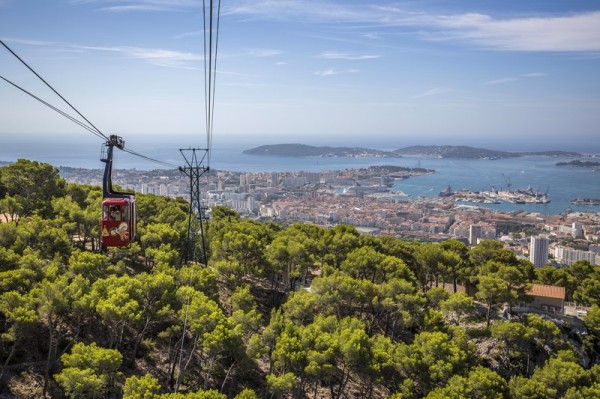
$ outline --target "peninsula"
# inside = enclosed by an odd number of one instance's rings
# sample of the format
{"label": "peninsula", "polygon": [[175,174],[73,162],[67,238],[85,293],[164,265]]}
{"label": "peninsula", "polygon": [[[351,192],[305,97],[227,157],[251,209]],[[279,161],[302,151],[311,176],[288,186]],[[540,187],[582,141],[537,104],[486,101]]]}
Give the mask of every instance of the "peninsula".
{"label": "peninsula", "polygon": [[514,158],[524,156],[579,157],[583,156],[578,152],[558,151],[518,152],[499,151],[465,146],[453,146],[449,145],[437,146],[412,146],[390,151],[385,151],[360,147],[341,147],[315,146],[300,144],[276,144],[274,145],[265,145],[249,149],[243,151],[244,154],[262,156],[295,157],[342,157],[346,158],[369,157],[399,158],[403,156],[418,156],[434,158],[473,159],[495,159]]}
{"label": "peninsula", "polygon": [[600,169],[600,162],[596,161],[590,161],[572,160],[574,161],[564,162],[559,162],[555,165],[559,166],[563,166],[574,167],[583,168]]}
{"label": "peninsula", "polygon": [[493,159],[514,158],[524,156],[542,156],[565,157],[581,157],[582,155],[576,152],[558,151],[521,152],[500,151],[464,146],[453,146],[449,145],[437,146],[424,146],[423,145],[406,147],[393,151],[399,155],[420,156],[442,158],[467,159]]}
{"label": "peninsula", "polygon": [[242,151],[245,154],[251,155],[268,156],[291,157],[344,157],[348,158],[365,157],[377,157],[400,158],[401,156],[393,152],[370,149],[359,147],[335,147],[323,146],[319,147],[301,144],[278,144],[274,145],[265,145]]}

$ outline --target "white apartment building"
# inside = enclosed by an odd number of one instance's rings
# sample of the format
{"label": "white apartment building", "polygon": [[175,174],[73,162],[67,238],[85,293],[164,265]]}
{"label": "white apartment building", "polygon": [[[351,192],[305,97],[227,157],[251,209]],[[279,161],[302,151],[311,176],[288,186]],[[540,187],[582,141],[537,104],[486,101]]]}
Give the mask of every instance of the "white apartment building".
{"label": "white apartment building", "polygon": [[469,228],[469,244],[471,245],[475,245],[479,242],[477,241],[482,238],[482,226],[475,224],[471,224]]}
{"label": "white apartment building", "polygon": [[600,244],[590,244],[589,247],[589,251],[593,252],[597,254],[600,254]]}
{"label": "white apartment building", "polygon": [[530,245],[529,250],[530,256],[530,260],[535,267],[542,267],[546,265],[548,261],[549,255],[549,240],[547,237],[537,236],[532,236],[530,240]]}
{"label": "white apartment building", "polygon": [[590,251],[577,250],[572,248],[561,246],[556,246],[554,250],[554,256],[557,262],[561,264],[567,265],[571,265],[575,262],[585,260],[589,262],[593,265],[596,264],[600,264],[600,255]]}
{"label": "white apartment building", "polygon": [[285,177],[282,182],[283,186],[286,187],[301,187],[307,184],[307,182],[306,177],[302,176],[298,177]]}

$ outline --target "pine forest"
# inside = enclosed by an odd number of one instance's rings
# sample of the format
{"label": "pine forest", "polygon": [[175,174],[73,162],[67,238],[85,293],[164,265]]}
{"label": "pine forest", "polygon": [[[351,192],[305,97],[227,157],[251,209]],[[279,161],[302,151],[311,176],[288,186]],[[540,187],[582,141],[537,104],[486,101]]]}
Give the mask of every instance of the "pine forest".
{"label": "pine forest", "polygon": [[[600,398],[600,268],[582,260],[566,268],[534,267],[494,240],[485,240],[472,248],[455,239],[438,242],[403,241],[394,237],[361,235],[353,226],[322,227],[309,224],[280,224],[244,219],[228,208],[213,208],[205,232],[209,262],[182,262],[187,239],[189,202],[153,195],[137,195],[137,239],[126,248],[99,248],[102,188],[66,183],[52,165],[21,159],[0,169],[0,398],[250,399],[255,398],[431,398],[562,398],[579,399]],[[515,310],[530,300],[527,293],[532,284],[565,286],[567,299],[591,307],[585,318],[568,320]]]}

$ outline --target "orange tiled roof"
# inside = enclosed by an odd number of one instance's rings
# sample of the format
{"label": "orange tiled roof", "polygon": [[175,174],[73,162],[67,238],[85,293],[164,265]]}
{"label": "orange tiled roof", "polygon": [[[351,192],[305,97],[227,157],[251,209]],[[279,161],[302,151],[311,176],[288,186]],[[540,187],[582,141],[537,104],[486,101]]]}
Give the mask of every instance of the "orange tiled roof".
{"label": "orange tiled roof", "polygon": [[565,300],[565,289],[564,287],[548,285],[532,284],[530,291],[529,290],[528,295],[532,296],[552,298],[560,299]]}

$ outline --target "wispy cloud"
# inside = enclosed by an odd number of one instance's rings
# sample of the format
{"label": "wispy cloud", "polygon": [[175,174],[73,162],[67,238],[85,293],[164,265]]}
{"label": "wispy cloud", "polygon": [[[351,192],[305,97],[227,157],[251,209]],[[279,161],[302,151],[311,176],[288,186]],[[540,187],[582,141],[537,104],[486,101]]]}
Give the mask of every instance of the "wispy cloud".
{"label": "wispy cloud", "polygon": [[[5,41],[27,45],[44,46],[52,46],[73,51],[91,51],[109,53],[114,53],[128,58],[142,60],[151,64],[159,66],[168,67],[190,69],[199,69],[200,65],[198,62],[204,60],[203,54],[159,48],[148,48],[132,46],[101,46],[70,44],[19,39],[5,39]],[[272,57],[282,54],[280,50],[266,49],[250,49],[238,54],[228,55],[220,55],[223,57],[255,57],[259,58]]]}
{"label": "wispy cloud", "polygon": [[531,16],[504,18],[473,12],[442,14],[412,11],[399,7],[383,7],[365,3],[358,5],[344,5],[325,0],[317,5],[307,0],[256,0],[251,2],[239,0],[231,3],[226,9],[227,14],[251,16],[255,18],[276,19],[302,19],[316,23],[338,23],[369,24],[370,27],[395,28],[401,29],[408,28],[414,29],[409,33],[417,35],[424,40],[453,41],[473,44],[483,48],[508,51],[551,52],[600,52],[600,11]]}
{"label": "wispy cloud", "polygon": [[187,32],[172,36],[173,39],[178,39],[176,40],[183,39],[190,37],[202,36],[203,35],[203,31],[194,31],[190,32]]}
{"label": "wispy cloud", "polygon": [[250,49],[247,54],[253,57],[271,57],[276,56],[282,54],[282,52],[278,50],[268,49]]}
{"label": "wispy cloud", "polygon": [[597,53],[591,53],[583,55],[577,57],[573,57],[572,59],[579,60],[591,60],[600,59],[600,53],[596,52]]}
{"label": "wispy cloud", "polygon": [[528,73],[522,74],[517,77],[506,77],[483,82],[482,85],[496,85],[514,82],[522,79],[523,78],[537,78],[544,77],[548,75],[547,73],[538,72],[534,72],[532,73]]}
{"label": "wispy cloud", "polygon": [[364,60],[380,58],[382,55],[370,54],[366,54],[362,55],[358,54],[352,54],[340,52],[328,51],[330,52],[324,52],[319,55],[319,58],[330,60]]}
{"label": "wispy cloud", "polygon": [[437,87],[425,91],[421,93],[411,96],[411,98],[416,99],[429,97],[453,91],[452,89],[448,88],[441,87]]}
{"label": "wispy cloud", "polygon": [[450,28],[453,30],[443,32],[447,37],[471,42],[484,46],[500,50],[519,51],[579,52],[594,51],[600,50],[600,12],[590,12],[573,15],[557,16],[548,16],[506,19],[505,20],[495,19],[487,15],[471,14],[469,19],[465,15],[446,18],[438,18],[437,22],[438,26]]}
{"label": "wispy cloud", "polygon": [[380,34],[371,32],[372,33],[367,33],[362,35],[362,37],[372,40],[377,40],[381,38],[381,36]]}
{"label": "wispy cloud", "polygon": [[356,73],[360,72],[356,69],[341,70],[331,69],[325,69],[327,70],[317,71],[316,70],[315,75],[322,76],[330,76],[342,74],[355,73]]}
{"label": "wispy cloud", "polygon": [[98,11],[115,12],[155,11],[169,11],[190,8],[195,8],[202,7],[203,2],[200,0],[70,0],[71,4],[98,4]]}
{"label": "wispy cloud", "polygon": [[38,46],[49,46],[56,45],[56,43],[52,42],[36,40],[23,39],[17,38],[5,38],[4,41],[8,43],[13,43],[25,45]]}
{"label": "wispy cloud", "polygon": [[549,75],[547,73],[535,72],[533,73],[529,73],[520,75],[523,77],[531,78],[544,77]]}
{"label": "wispy cloud", "polygon": [[197,69],[189,63],[197,61],[202,61],[204,57],[198,54],[186,52],[181,52],[170,50],[120,46],[109,47],[72,45],[71,48],[93,51],[112,52],[122,54],[130,58],[139,59],[144,60],[154,65],[180,68]]}
{"label": "wispy cloud", "polygon": [[276,19],[296,19],[301,18],[316,22],[346,22],[351,21],[358,22],[363,21],[361,14],[364,9],[363,5],[359,7],[333,3],[327,0],[318,2],[318,4],[311,0],[239,0],[225,3],[222,11],[224,15],[243,15],[261,18]]}
{"label": "wispy cloud", "polygon": [[221,74],[225,75],[241,77],[252,78],[258,78],[261,76],[254,74],[243,73],[230,71],[219,70],[218,73]]}
{"label": "wispy cloud", "polygon": [[260,88],[265,87],[265,84],[259,83],[226,83],[223,85],[230,87],[249,88]]}
{"label": "wispy cloud", "polygon": [[517,81],[519,79],[515,77],[504,77],[506,78],[501,78],[488,81],[487,81],[481,84],[486,85],[496,85],[508,83]]}

